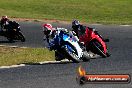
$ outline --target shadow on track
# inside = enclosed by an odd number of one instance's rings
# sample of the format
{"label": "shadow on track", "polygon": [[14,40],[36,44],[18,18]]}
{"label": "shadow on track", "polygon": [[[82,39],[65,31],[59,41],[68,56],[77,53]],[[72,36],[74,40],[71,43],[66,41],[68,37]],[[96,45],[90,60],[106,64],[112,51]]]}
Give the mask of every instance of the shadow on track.
{"label": "shadow on track", "polygon": [[15,42],[5,41],[0,41],[0,43],[13,43]]}

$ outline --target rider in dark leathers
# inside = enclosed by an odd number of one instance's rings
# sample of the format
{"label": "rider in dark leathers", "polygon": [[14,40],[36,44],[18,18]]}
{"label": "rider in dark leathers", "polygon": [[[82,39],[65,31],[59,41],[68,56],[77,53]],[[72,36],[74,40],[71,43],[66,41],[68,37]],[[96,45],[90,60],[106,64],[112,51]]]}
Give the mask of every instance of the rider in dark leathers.
{"label": "rider in dark leathers", "polygon": [[1,20],[0,21],[1,31],[3,31],[3,29],[7,29],[8,23],[9,25],[9,20],[7,16],[2,16]]}
{"label": "rider in dark leathers", "polygon": [[6,33],[10,38],[13,37],[14,31],[13,29],[17,26],[20,25],[14,21],[10,21],[8,17],[6,16],[2,16],[1,21],[0,19],[1,32],[5,31],[3,32]]}
{"label": "rider in dark leathers", "polygon": [[[79,36],[84,34],[86,29],[86,28],[90,29],[92,28],[79,24],[81,23],[77,20],[73,20],[72,23],[72,31],[74,31],[76,35],[76,37],[77,35],[79,39]],[[93,31],[102,38],[102,39],[104,41],[108,41],[108,39],[105,39],[103,38],[102,37],[98,32],[99,31]]]}

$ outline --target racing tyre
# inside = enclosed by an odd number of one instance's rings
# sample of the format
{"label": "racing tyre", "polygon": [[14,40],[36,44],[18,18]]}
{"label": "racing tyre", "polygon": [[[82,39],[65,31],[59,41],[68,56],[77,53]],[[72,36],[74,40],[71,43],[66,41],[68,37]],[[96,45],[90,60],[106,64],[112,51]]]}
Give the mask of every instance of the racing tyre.
{"label": "racing tyre", "polygon": [[95,53],[103,57],[104,58],[106,58],[108,56],[104,53],[102,45],[97,41],[95,40],[96,41],[92,41],[91,44],[92,49],[91,50]]}
{"label": "racing tyre", "polygon": [[19,40],[20,38],[21,42],[25,42],[25,38],[23,34],[21,33],[23,32],[18,32]]}
{"label": "racing tyre", "polygon": [[60,60],[64,59],[59,52],[55,51],[55,60],[58,61],[62,61]]}
{"label": "racing tyre", "polygon": [[87,51],[84,51],[83,54],[83,58],[81,59],[85,62],[89,61],[90,59],[89,60],[89,55]]}
{"label": "racing tyre", "polygon": [[8,37],[7,38],[11,44],[13,41],[13,39]]}
{"label": "racing tyre", "polygon": [[[73,61],[75,63],[79,63],[80,60],[77,55],[77,52],[70,52],[66,46],[64,49],[66,53],[66,56],[70,57],[68,59]],[[70,48],[71,47],[73,49],[75,48],[70,44],[68,44]]]}

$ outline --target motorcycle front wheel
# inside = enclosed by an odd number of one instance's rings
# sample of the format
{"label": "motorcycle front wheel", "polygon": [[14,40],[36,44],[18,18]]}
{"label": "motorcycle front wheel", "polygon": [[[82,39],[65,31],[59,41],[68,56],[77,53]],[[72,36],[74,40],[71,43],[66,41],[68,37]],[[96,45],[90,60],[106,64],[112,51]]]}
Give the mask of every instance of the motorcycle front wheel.
{"label": "motorcycle front wheel", "polygon": [[92,40],[90,47],[92,49],[90,49],[92,52],[101,56],[104,58],[106,58],[108,56],[104,53],[102,45],[96,40],[94,40],[93,42]]}
{"label": "motorcycle front wheel", "polygon": [[[80,61],[80,59],[78,57],[76,52],[70,52],[66,46],[64,49],[64,50],[66,53],[65,52],[66,56],[68,56],[67,60],[68,59],[71,60],[75,63],[79,63]],[[70,44],[68,45],[72,48],[74,47]]]}
{"label": "motorcycle front wheel", "polygon": [[18,32],[18,34],[17,34],[20,41],[21,39],[21,42],[25,42],[25,38],[23,34],[21,33],[23,32]]}

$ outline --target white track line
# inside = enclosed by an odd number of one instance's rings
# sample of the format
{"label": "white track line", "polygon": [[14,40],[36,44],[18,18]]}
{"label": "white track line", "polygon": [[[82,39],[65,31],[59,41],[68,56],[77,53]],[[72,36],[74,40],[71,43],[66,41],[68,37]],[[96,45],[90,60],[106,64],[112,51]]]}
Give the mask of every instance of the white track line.
{"label": "white track line", "polygon": [[3,47],[7,45],[5,45],[0,45],[0,47]]}
{"label": "white track line", "polygon": [[18,46],[8,46],[6,47],[14,48],[18,48]]}
{"label": "white track line", "polygon": [[119,26],[123,26],[128,27],[132,25],[121,25]]}
{"label": "white track line", "polygon": [[4,45],[0,45],[0,47],[4,47],[7,46],[5,47],[16,48],[29,48],[27,47],[21,46],[23,47],[16,46],[12,46]]}
{"label": "white track line", "polygon": [[50,64],[54,63],[58,63],[69,62],[73,62],[71,61],[70,61],[66,59],[65,60],[57,61],[50,61],[38,62],[41,64],[49,64],[52,63]]}
{"label": "white track line", "polygon": [[24,64],[19,64],[21,65],[17,65],[7,66],[1,66],[0,69],[7,68],[11,68],[22,67],[26,65]]}
{"label": "white track line", "polygon": [[[51,64],[64,63],[69,63],[73,61],[65,60],[61,60],[63,61],[49,61],[39,62],[40,66],[42,64]],[[17,65],[5,66],[1,66],[0,69],[13,68],[26,66],[26,64],[19,64],[21,65]],[[27,63],[27,65],[28,65],[28,64]]]}

